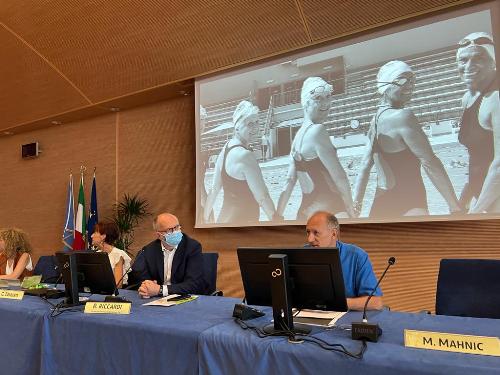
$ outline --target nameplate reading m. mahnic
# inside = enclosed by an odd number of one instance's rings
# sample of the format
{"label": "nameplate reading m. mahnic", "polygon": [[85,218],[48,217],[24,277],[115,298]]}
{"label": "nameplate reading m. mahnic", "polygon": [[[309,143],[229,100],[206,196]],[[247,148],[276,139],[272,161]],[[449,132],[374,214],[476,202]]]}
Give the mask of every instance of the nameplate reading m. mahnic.
{"label": "nameplate reading m. mahnic", "polygon": [[130,314],[131,307],[131,303],[104,302],[87,302],[85,305],[84,313],[107,314]]}
{"label": "nameplate reading m. mahnic", "polygon": [[455,352],[473,354],[496,356],[500,356],[500,341],[498,337],[492,337],[465,335],[411,330],[405,329],[405,346],[415,348]]}
{"label": "nameplate reading m. mahnic", "polygon": [[0,298],[9,299],[13,299],[20,300],[22,299],[24,295],[24,291],[16,290],[12,290],[0,289]]}

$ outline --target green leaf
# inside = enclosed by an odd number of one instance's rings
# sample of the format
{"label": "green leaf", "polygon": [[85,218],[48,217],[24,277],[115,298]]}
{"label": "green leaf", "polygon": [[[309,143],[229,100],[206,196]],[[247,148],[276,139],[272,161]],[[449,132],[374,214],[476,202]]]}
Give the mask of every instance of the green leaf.
{"label": "green leaf", "polygon": [[114,216],[111,220],[117,225],[119,232],[119,237],[114,245],[128,252],[133,242],[134,236],[134,231],[144,217],[151,215],[148,210],[148,203],[146,199],[142,199],[136,194],[132,195],[125,193],[120,201],[114,204]]}

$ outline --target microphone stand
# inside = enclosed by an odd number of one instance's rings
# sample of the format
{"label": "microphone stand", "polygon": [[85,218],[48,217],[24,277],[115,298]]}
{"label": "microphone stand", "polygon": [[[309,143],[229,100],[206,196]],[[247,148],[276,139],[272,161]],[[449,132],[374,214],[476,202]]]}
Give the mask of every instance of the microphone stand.
{"label": "microphone stand", "polygon": [[[131,263],[127,269],[123,274],[122,276],[116,284],[115,289],[112,295],[108,296],[105,297],[105,302],[113,302],[128,303],[132,303],[126,299],[126,298],[118,296],[119,292],[118,287],[125,276],[126,275],[131,271],[133,266],[137,260],[142,254],[144,250],[144,248],[142,248],[137,254],[135,258],[133,263]],[[128,289],[128,286],[127,288],[124,289]]]}
{"label": "microphone stand", "polygon": [[394,264],[396,260],[393,256],[388,259],[388,264],[382,275],[379,279],[376,285],[368,297],[365,303],[363,310],[363,315],[362,322],[352,322],[352,339],[359,340],[365,340],[373,342],[377,342],[379,337],[382,333],[381,328],[376,324],[368,323],[367,316],[367,307],[370,300],[374,294],[389,268]]}

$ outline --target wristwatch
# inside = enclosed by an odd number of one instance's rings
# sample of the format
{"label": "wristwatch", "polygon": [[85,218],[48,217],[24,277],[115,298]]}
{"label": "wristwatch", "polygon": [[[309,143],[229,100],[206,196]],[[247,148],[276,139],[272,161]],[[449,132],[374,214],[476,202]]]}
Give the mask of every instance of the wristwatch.
{"label": "wristwatch", "polygon": [[160,285],[159,291],[158,294],[159,296],[163,296],[163,285]]}

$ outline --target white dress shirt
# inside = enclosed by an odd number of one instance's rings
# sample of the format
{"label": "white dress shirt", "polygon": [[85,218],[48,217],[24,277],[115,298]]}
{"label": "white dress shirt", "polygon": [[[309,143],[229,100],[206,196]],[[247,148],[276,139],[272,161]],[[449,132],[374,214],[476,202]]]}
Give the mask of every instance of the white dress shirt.
{"label": "white dress shirt", "polygon": [[168,294],[168,285],[171,285],[172,267],[173,260],[177,247],[178,246],[174,247],[171,251],[165,248],[163,243],[161,243],[164,259],[164,273],[163,292],[163,296],[167,296]]}

